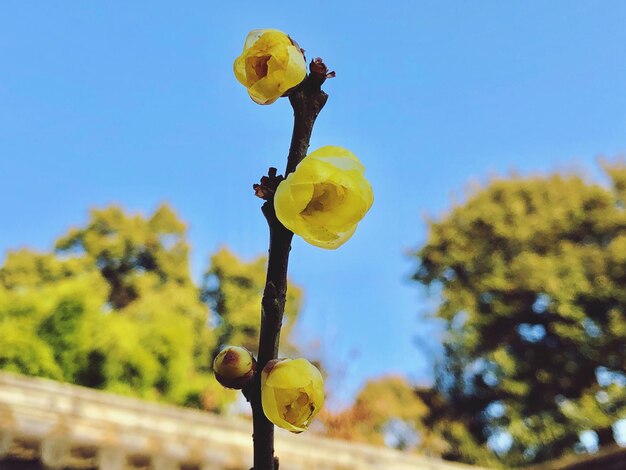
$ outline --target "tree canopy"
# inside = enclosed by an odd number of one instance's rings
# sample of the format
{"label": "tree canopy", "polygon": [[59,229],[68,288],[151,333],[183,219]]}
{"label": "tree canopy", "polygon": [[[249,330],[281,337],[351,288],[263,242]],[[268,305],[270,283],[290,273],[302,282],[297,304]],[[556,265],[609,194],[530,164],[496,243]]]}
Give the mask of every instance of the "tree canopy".
{"label": "tree canopy", "polygon": [[[208,272],[215,274],[210,294],[193,282],[189,266],[189,249],[185,225],[170,207],[163,205],[148,217],[129,214],[117,206],[92,211],[86,226],[72,229],[58,240],[53,251],[42,253],[26,249],[9,252],[0,270],[0,368],[26,374],[41,376],[129,395],[220,411],[237,396],[216,383],[211,369],[213,358],[225,342],[238,341],[246,347],[255,348],[253,325],[258,325],[265,261],[263,257],[247,263],[225,248],[212,257]],[[301,290],[295,285],[291,290],[289,316],[291,325],[297,316]],[[207,302],[214,293],[219,293],[220,303]]]}
{"label": "tree canopy", "polygon": [[421,426],[422,419],[427,413],[426,406],[416,394],[414,388],[405,378],[397,376],[385,376],[380,378],[368,381],[359,392],[353,404],[345,410],[335,413],[324,411],[321,418],[324,426],[324,431],[327,436],[377,445],[386,445],[400,449],[413,448],[428,434],[428,430]]}
{"label": "tree canopy", "polygon": [[[259,310],[265,282],[265,268],[267,261],[265,255],[248,262],[240,260],[236,255],[226,248],[221,248],[210,258],[210,265],[204,276],[202,291],[202,297],[216,315],[215,330],[220,345],[236,345],[244,347],[253,352],[257,352],[260,329]],[[302,302],[302,289],[296,285],[290,284],[287,294],[285,310],[285,322],[281,330],[285,337],[281,349],[293,352],[296,348],[289,340],[289,335],[297,317]]]}
{"label": "tree canopy", "polygon": [[425,422],[447,442],[443,457],[477,464],[517,466],[540,462],[572,452],[582,452],[581,431],[591,432],[602,446],[614,441],[612,426],[626,411],[626,162],[603,165],[611,183],[607,188],[575,175],[557,175],[493,180],[439,220],[430,221],[429,238],[416,254],[419,263],[414,278],[439,299],[439,307],[431,314],[445,323],[444,353],[436,368],[436,388],[420,395],[430,409]]}

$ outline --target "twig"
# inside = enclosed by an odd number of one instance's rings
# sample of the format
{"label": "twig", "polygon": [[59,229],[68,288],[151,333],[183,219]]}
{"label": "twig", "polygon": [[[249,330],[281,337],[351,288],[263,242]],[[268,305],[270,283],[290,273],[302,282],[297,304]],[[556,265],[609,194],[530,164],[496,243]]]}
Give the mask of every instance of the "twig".
{"label": "twig", "polygon": [[[261,402],[261,371],[270,360],[277,358],[282,320],[286,301],[288,261],[293,233],[282,225],[276,216],[273,199],[273,191],[263,192],[255,184],[255,191],[259,195],[264,194],[267,199],[261,209],[268,223],[270,235],[269,254],[266,283],[262,300],[261,319],[257,371],[251,384],[244,392],[250,402],[253,414],[254,470],[278,470],[278,459],[274,457],[274,426],[264,415]],[[294,111],[294,125],[285,176],[294,171],[299,162],[306,156],[313,127],[317,117],[329,97],[320,87],[329,74],[321,59],[315,59],[310,66],[311,72],[303,82],[291,91],[289,99]],[[269,177],[264,177],[266,181],[270,181],[277,176],[270,170]]]}

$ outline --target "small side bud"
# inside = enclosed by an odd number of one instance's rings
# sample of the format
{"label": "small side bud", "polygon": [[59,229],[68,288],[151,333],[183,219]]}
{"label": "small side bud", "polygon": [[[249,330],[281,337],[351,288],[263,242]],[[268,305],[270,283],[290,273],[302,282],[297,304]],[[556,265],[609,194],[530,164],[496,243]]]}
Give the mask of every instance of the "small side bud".
{"label": "small side bud", "polygon": [[260,180],[260,184],[254,184],[253,187],[256,196],[262,199],[267,200],[272,198],[280,182],[284,179],[282,175],[277,175],[277,169],[271,166],[268,171],[268,176],[263,176]]}
{"label": "small side bud", "polygon": [[250,352],[245,348],[233,346],[226,346],[216,357],[213,364],[213,368],[217,381],[225,387],[233,389],[242,389],[252,378],[256,369],[256,361]]}

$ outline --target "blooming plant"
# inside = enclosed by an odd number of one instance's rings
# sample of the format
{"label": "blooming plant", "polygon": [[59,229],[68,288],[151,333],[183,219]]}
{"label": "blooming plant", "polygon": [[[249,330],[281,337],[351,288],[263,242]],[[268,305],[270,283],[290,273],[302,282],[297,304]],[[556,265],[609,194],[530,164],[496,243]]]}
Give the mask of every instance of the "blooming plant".
{"label": "blooming plant", "polygon": [[245,41],[243,53],[235,60],[234,67],[235,77],[246,87],[251,98],[259,104],[271,104],[290,89],[303,81],[306,75],[306,64],[303,52],[289,36],[280,31],[269,29],[251,31]]}
{"label": "blooming plant", "polygon": [[261,208],[271,231],[266,283],[261,306],[261,326],[257,358],[243,348],[228,345],[214,360],[216,378],[226,387],[241,389],[252,408],[254,432],[254,470],[276,470],[278,465],[273,446],[273,424],[298,434],[306,430],[324,403],[323,378],[318,369],[305,359],[277,359],[280,330],[286,300],[288,259],[293,235],[297,234],[310,244],[327,249],[335,249],[344,244],[354,234],[358,224],[371,207],[374,198],[371,186],[365,178],[365,167],[352,152],[341,147],[328,145],[306,155],[315,120],[329,98],[321,88],[326,79],[334,76],[319,57],[310,62],[308,75],[303,50],[285,33],[271,29],[251,31],[246,39],[243,52],[235,61],[234,70],[237,80],[245,86],[252,100],[259,104],[270,104],[287,95],[294,111],[294,129],[284,177],[273,167],[253,187],[256,195],[266,201]]}
{"label": "blooming plant", "polygon": [[301,359],[279,359],[270,361],[262,371],[261,383],[262,406],[266,417],[276,425],[295,433],[299,433],[307,429],[313,418],[323,406],[324,402],[323,378],[318,369],[307,360]]}
{"label": "blooming plant", "polygon": [[338,146],[325,146],[306,156],[292,173],[278,186],[274,199],[276,214],[281,223],[309,243],[322,248],[335,249],[345,243],[354,233],[358,223],[365,215],[373,203],[373,194],[371,186],[364,176],[365,168],[352,152]]}

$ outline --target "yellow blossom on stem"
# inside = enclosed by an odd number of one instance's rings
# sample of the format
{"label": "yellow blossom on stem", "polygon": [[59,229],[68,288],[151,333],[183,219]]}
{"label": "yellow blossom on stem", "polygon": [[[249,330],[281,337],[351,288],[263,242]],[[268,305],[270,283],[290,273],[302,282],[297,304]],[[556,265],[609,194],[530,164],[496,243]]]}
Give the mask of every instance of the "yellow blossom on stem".
{"label": "yellow blossom on stem", "polygon": [[261,389],[262,405],[264,413],[271,422],[280,427],[295,433],[299,433],[307,429],[314,417],[324,405],[324,398],[323,378],[318,369],[305,359],[279,359],[268,362],[261,375]]}
{"label": "yellow blossom on stem", "polygon": [[325,146],[306,156],[298,165],[295,171],[279,184],[274,197],[274,205],[277,217],[283,225],[309,243],[327,249],[336,249],[348,240],[354,233],[358,223],[370,209],[374,198],[372,189],[364,174],[364,167],[355,155],[346,149],[336,146]]}
{"label": "yellow blossom on stem", "polygon": [[246,87],[251,98],[258,104],[271,104],[289,90],[303,81],[306,76],[306,64],[304,56],[298,45],[287,35],[281,31],[269,29],[251,31],[246,38],[243,53],[234,61],[234,72],[238,81]]}
{"label": "yellow blossom on stem", "polygon": [[243,388],[252,378],[256,369],[256,361],[250,352],[245,348],[234,346],[227,346],[216,356],[213,365],[215,376],[219,383],[228,388],[239,389]]}

